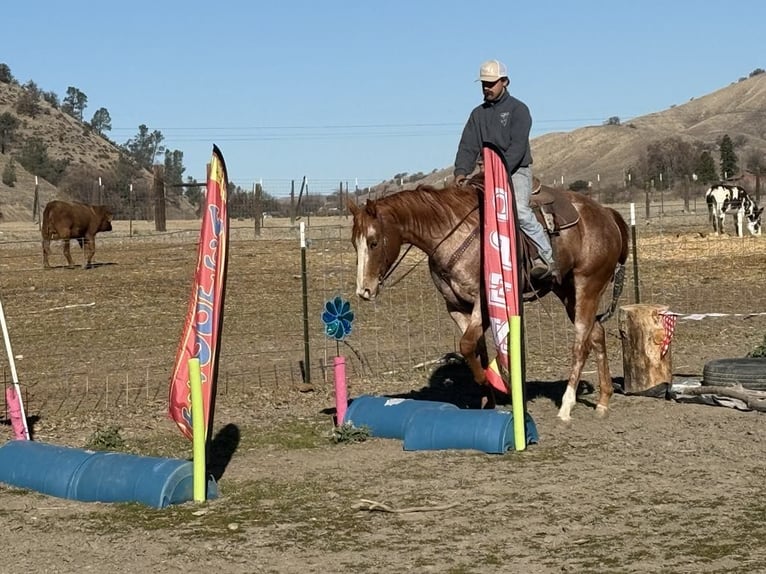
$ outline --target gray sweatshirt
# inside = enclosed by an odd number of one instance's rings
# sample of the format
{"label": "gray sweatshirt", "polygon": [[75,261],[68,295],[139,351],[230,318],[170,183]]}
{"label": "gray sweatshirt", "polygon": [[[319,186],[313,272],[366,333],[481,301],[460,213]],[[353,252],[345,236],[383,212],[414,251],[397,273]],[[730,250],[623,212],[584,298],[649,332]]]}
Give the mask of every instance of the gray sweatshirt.
{"label": "gray sweatshirt", "polygon": [[484,102],[472,111],[464,128],[455,159],[454,175],[469,175],[473,170],[485,143],[492,145],[501,153],[510,177],[520,167],[528,167],[532,162],[529,138],[532,122],[531,115],[526,104],[510,95],[506,89],[499,99],[493,102]]}

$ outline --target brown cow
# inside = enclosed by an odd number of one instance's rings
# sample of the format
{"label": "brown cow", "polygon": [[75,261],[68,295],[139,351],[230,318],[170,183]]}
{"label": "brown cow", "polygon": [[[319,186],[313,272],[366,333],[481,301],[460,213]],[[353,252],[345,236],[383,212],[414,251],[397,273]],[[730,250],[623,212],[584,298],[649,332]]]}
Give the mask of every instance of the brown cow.
{"label": "brown cow", "polygon": [[91,261],[95,251],[95,236],[97,232],[112,230],[112,211],[105,205],[91,205],[80,203],[68,203],[63,201],[55,200],[48,203],[44,210],[41,229],[44,267],[49,269],[50,240],[63,240],[63,252],[70,268],[74,266],[70,251],[70,239],[77,239],[84,251],[85,258],[82,266],[85,270],[91,265]]}

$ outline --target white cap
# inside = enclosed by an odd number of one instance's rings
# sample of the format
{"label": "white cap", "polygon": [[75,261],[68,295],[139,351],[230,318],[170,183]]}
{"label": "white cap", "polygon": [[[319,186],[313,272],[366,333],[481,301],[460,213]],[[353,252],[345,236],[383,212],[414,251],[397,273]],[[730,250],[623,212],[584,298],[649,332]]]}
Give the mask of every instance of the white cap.
{"label": "white cap", "polygon": [[498,60],[489,60],[481,64],[479,77],[477,81],[481,81],[494,82],[503,77],[508,77],[506,65]]}

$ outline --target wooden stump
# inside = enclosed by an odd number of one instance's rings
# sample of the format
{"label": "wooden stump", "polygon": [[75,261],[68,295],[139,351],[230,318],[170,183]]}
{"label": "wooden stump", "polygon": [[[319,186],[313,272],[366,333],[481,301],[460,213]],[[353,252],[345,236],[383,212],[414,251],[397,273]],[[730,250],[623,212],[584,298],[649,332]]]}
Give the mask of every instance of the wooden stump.
{"label": "wooden stump", "polygon": [[662,355],[662,344],[666,335],[662,316],[668,309],[666,305],[646,304],[634,304],[620,307],[618,321],[619,330],[622,341],[624,384],[625,391],[634,393],[648,389],[662,383],[672,381],[672,369],[671,350],[668,346],[666,353]]}

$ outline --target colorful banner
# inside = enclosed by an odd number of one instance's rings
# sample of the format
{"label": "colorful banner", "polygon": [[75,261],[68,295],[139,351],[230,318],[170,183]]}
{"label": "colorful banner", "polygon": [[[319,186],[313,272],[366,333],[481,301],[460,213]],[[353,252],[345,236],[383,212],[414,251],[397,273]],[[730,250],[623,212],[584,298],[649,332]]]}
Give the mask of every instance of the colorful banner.
{"label": "colorful banner", "polygon": [[487,303],[492,334],[497,352],[497,357],[486,371],[488,382],[502,392],[508,392],[509,354],[509,316],[521,316],[521,295],[519,291],[520,281],[517,264],[517,241],[514,200],[506,169],[499,155],[492,149],[485,146],[483,152],[485,185],[484,200],[483,269]]}
{"label": "colorful banner", "polygon": [[187,438],[192,439],[192,416],[190,382],[188,360],[193,357],[199,358],[204,410],[206,437],[210,427],[216,387],[218,346],[223,319],[223,308],[227,260],[229,219],[227,205],[227,172],[220,150],[214,145],[212,159],[210,164],[203,207],[197,265],[183,332],[170,382],[169,401],[169,415]]}

